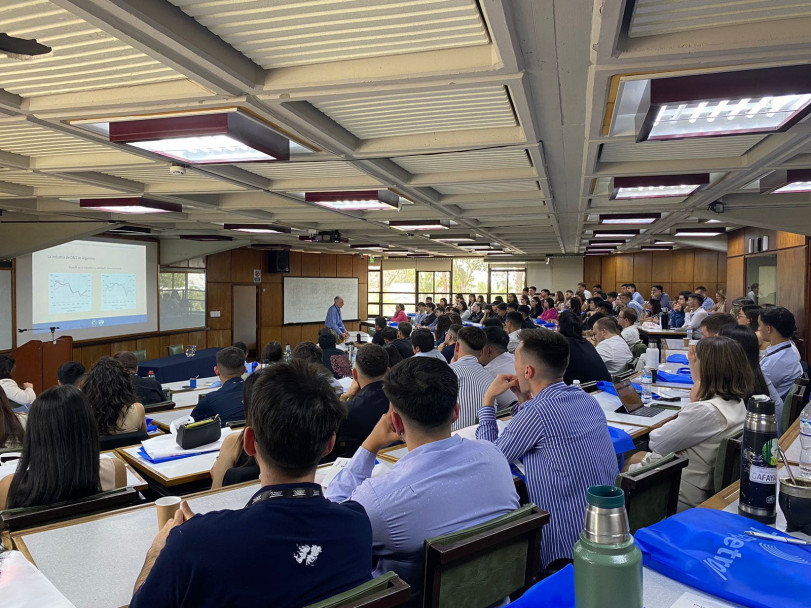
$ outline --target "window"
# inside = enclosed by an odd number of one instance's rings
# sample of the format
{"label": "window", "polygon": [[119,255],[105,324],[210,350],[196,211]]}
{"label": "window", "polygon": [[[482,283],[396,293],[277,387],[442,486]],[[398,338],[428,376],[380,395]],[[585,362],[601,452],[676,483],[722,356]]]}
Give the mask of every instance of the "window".
{"label": "window", "polygon": [[488,292],[488,265],[482,258],[458,258],[453,260],[453,293],[463,293],[466,301],[469,293],[476,295],[483,295],[486,299]]}
{"label": "window", "polygon": [[381,268],[379,264],[377,265],[370,265],[368,268],[368,293],[367,312],[370,319],[381,315]]}
{"label": "window", "polygon": [[417,273],[419,286],[418,295],[418,301],[425,301],[425,297],[431,297],[435,304],[439,305],[439,300],[444,297],[451,306],[453,303],[450,296],[451,272],[443,271],[420,271]]}
{"label": "window", "polygon": [[501,296],[506,303],[508,293],[513,293],[520,295],[525,285],[525,281],[526,269],[503,269],[499,268],[495,269],[489,269],[490,277],[490,287],[489,300],[491,303],[496,296]]}
{"label": "window", "polygon": [[167,330],[198,327],[203,327],[205,323],[206,295],[206,272],[195,269],[183,269],[167,268],[160,271],[159,278],[160,315],[160,330]]}
{"label": "window", "polygon": [[415,302],[416,280],[416,271],[413,269],[397,269],[393,270],[383,270],[382,275],[382,315],[388,317],[393,315],[395,311],[395,304],[399,303],[404,304],[407,310],[413,310]]}

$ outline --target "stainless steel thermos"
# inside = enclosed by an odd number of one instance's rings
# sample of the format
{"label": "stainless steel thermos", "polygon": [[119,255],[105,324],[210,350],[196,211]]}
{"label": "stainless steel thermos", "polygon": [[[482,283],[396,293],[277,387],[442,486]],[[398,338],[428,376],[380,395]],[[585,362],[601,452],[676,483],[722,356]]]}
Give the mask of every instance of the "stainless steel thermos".
{"label": "stainless steel thermos", "polygon": [[742,440],[739,513],[765,523],[773,523],[776,519],[776,501],[778,444],[774,402],[767,395],[755,395],[748,400]]}

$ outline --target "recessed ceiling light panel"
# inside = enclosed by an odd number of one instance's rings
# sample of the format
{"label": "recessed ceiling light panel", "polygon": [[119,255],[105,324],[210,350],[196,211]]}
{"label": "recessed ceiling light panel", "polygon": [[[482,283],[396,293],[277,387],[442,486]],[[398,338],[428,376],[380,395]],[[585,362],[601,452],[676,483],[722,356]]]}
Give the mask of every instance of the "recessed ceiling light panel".
{"label": "recessed ceiling light panel", "polygon": [[305,192],[305,201],[313,203],[329,209],[349,211],[399,210],[399,196],[388,190],[371,190],[365,191],[319,192]]}
{"label": "recessed ceiling light panel", "polygon": [[680,229],[676,229],[674,235],[678,237],[711,237],[718,236],[725,233],[724,228],[684,228]]}
{"label": "recessed ceiling light panel", "polygon": [[686,197],[709,185],[709,173],[701,174],[666,175],[656,176],[631,176],[614,178],[614,189],[610,198],[617,200],[625,200],[655,198]]}
{"label": "recessed ceiling light panel", "polygon": [[224,229],[238,231],[247,233],[264,234],[273,234],[282,233],[287,234],[291,233],[291,228],[283,226],[271,224],[224,224]]}
{"label": "recessed ceiling light panel", "polygon": [[601,224],[650,224],[661,218],[661,213],[623,213],[621,214],[601,214],[599,222]]}
{"label": "recessed ceiling light panel", "polygon": [[761,193],[777,194],[782,193],[796,193],[811,192],[811,169],[800,169],[798,170],[781,170],[775,171],[763,178],[760,182]]}
{"label": "recessed ceiling light panel", "polygon": [[182,205],[160,201],[153,200],[141,197],[128,197],[124,198],[94,199],[80,199],[80,208],[98,211],[103,211],[111,213],[128,214],[140,214],[177,213],[182,212]]}
{"label": "recessed ceiling light panel", "polygon": [[393,220],[389,222],[389,226],[398,230],[407,231],[442,230],[448,229],[450,225],[450,220]]}

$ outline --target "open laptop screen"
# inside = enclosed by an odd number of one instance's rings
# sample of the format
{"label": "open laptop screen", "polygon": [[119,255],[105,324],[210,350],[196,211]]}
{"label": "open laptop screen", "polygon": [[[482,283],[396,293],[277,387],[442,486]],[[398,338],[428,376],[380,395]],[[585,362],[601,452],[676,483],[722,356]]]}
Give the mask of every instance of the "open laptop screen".
{"label": "open laptop screen", "polygon": [[626,413],[631,413],[644,406],[643,403],[639,395],[630,380],[626,379],[615,383],[613,385],[622,403]]}

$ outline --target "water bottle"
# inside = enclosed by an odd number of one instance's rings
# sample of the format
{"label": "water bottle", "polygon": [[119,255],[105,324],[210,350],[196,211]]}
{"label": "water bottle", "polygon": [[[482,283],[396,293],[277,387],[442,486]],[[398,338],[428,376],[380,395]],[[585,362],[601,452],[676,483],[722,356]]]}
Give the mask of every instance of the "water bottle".
{"label": "water bottle", "polygon": [[652,372],[651,368],[646,366],[643,370],[639,380],[642,387],[642,393],[641,397],[644,404],[649,405],[652,400]]}
{"label": "water bottle", "polygon": [[692,327],[688,327],[687,330],[687,335],[686,337],[688,341],[692,341],[693,339],[693,329]]}
{"label": "water bottle", "polygon": [[289,363],[292,359],[292,354],[290,344],[286,344],[284,354],[284,361],[285,363]]}
{"label": "water bottle", "polygon": [[799,460],[800,472],[801,477],[811,478],[811,402],[804,407],[800,415],[800,438],[799,436],[801,451]]}
{"label": "water bottle", "polygon": [[572,386],[576,388],[580,388],[581,387],[581,383],[580,380],[575,379],[572,383]]}
{"label": "water bottle", "polygon": [[778,444],[774,402],[766,395],[753,395],[748,401],[742,441],[740,485],[740,494],[738,510],[740,514],[768,524],[776,522],[776,501],[777,479]]}
{"label": "water bottle", "polygon": [[575,604],[577,608],[643,608],[642,554],[630,533],[623,490],[613,486],[592,486],[587,492],[587,507],[585,517],[585,526],[573,551],[575,587]]}

